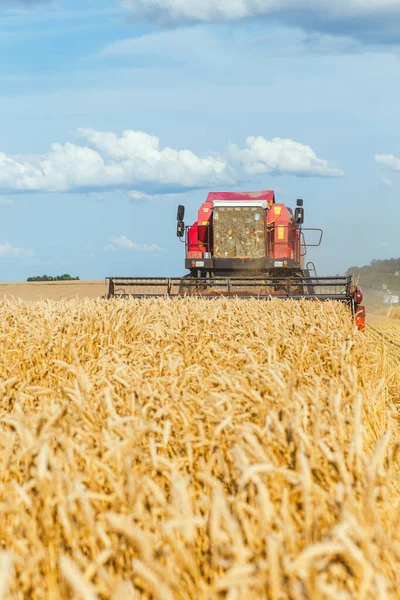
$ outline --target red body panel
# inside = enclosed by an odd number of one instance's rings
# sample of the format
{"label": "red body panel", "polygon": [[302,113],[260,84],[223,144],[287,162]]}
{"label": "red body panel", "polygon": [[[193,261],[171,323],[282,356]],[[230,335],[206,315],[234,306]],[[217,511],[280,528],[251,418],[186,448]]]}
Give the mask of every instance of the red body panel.
{"label": "red body panel", "polygon": [[294,259],[295,228],[293,226],[293,217],[286,206],[282,204],[274,204],[267,212],[267,221],[270,245],[268,253],[270,257],[278,260],[283,259]]}
{"label": "red body panel", "polygon": [[206,201],[205,203],[200,206],[198,213],[198,222],[199,226],[206,226],[209,224],[212,214],[212,208],[213,206],[212,202],[210,202]]}
{"label": "red body panel", "polygon": [[[196,221],[189,229],[188,232],[188,252],[191,253],[195,252],[199,252],[199,246],[198,225]],[[192,256],[189,257],[192,258]]]}
{"label": "red body panel", "polygon": [[207,252],[211,252],[210,243],[211,238],[210,235],[210,230],[212,222],[212,214],[213,206],[212,201],[207,200],[205,203],[200,206],[198,213],[198,219],[197,223],[198,229],[198,247],[202,253]]}

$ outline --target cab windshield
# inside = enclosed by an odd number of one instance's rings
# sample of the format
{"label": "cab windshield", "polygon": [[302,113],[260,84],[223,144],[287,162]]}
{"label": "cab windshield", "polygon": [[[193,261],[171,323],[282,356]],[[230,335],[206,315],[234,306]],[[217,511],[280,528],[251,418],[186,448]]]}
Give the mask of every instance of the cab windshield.
{"label": "cab windshield", "polygon": [[213,216],[214,246],[214,254],[216,258],[261,258],[266,256],[265,225],[265,218],[264,209],[260,207],[219,207],[214,209]]}

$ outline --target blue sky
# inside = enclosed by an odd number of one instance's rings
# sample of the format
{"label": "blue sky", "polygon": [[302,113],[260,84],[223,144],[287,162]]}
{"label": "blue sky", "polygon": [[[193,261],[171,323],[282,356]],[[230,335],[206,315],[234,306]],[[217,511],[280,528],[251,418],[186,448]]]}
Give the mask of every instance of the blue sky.
{"label": "blue sky", "polygon": [[325,229],[324,246],[309,253],[321,274],[341,273],[350,265],[368,263],[371,259],[399,256],[398,214],[400,183],[400,153],[398,109],[400,90],[400,2],[392,0],[339,0],[329,8],[320,0],[231,0],[225,4],[218,0],[101,0],[81,2],[0,0],[0,281],[18,281],[40,273],[57,274],[67,272],[90,280],[112,275],[182,275],[184,252],[175,235],[176,205],[183,202],[187,208],[187,222],[193,221],[198,207],[210,189],[237,190],[275,189],[278,201],[294,205],[297,197],[305,198],[307,226]]}

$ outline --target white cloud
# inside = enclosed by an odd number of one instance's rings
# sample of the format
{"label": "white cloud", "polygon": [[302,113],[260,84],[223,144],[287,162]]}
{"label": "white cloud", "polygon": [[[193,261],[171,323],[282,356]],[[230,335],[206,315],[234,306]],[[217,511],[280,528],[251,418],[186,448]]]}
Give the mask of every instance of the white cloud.
{"label": "white cloud", "polygon": [[115,59],[120,62],[121,58],[133,58],[136,62],[139,60],[154,61],[159,68],[162,64],[169,69],[175,65],[183,66],[189,63],[192,70],[194,65],[198,65],[204,68],[204,64],[212,62],[213,66],[226,65],[232,60],[232,54],[236,55],[234,61],[241,57],[243,44],[253,47],[255,41],[254,35],[243,30],[239,39],[231,35],[228,40],[218,34],[218,31],[211,28],[205,28],[201,26],[187,26],[179,28],[159,30],[152,29],[151,33],[146,33],[133,37],[115,41],[108,44],[98,53],[93,57],[103,59]]}
{"label": "white cloud", "polygon": [[151,253],[158,254],[166,251],[155,244],[148,245],[134,242],[129,239],[124,235],[121,235],[117,237],[110,236],[111,244],[107,244],[104,248],[108,251],[115,251],[119,249],[145,253]]}
{"label": "white cloud", "polygon": [[247,137],[246,142],[247,148],[241,150],[235,145],[230,145],[229,152],[232,159],[241,163],[248,174],[274,173],[281,174],[286,173],[299,176],[318,177],[339,177],[344,175],[343,171],[332,165],[328,161],[318,158],[316,154],[311,147],[294,141],[290,139],[275,138],[268,140],[262,137]]}
{"label": "white cloud", "polygon": [[155,32],[113,42],[106,45],[97,56],[100,58],[109,58],[114,57],[119,58],[126,55],[143,56],[151,56],[156,57],[158,61],[166,56],[171,60],[171,57],[180,60],[190,52],[191,61],[196,56],[201,60],[203,56],[203,52],[199,57],[197,44],[206,39],[208,43],[214,44],[219,43],[210,33],[199,28],[188,27],[180,29],[179,33],[175,30],[169,31]]}
{"label": "white cloud", "polygon": [[75,192],[133,188],[145,191],[151,190],[158,194],[199,188],[233,184],[235,180],[235,173],[224,159],[212,156],[202,158],[190,150],[178,150],[168,147],[161,148],[159,138],[143,132],[130,130],[124,131],[121,137],[111,132],[99,132],[92,129],[79,129],[79,135],[88,145],[54,143],[47,154],[31,156],[9,156],[0,152],[0,191],[9,193],[42,191],[51,192]]}
{"label": "white cloud", "polygon": [[[10,156],[0,152],[0,193],[57,192],[97,193],[110,191],[135,190],[129,193],[134,201],[176,194],[194,189],[230,186],[236,184],[236,174],[226,158],[209,155],[203,158],[188,150],[178,150],[168,147],[161,148],[159,138],[143,132],[130,130],[124,131],[121,137],[112,132],[101,132],[91,129],[79,129],[82,144],[56,143],[46,155],[18,155]],[[343,175],[341,170],[318,158],[311,148],[293,141],[278,138],[268,141],[261,137],[249,137],[247,141],[247,149],[241,150],[232,145],[229,150],[230,157],[243,163],[247,173],[284,172],[307,176],[333,177]]]}
{"label": "white cloud", "polygon": [[16,247],[14,247],[7,242],[0,244],[0,258],[29,258],[33,256],[33,251],[29,249],[25,249]]}
{"label": "white cloud", "polygon": [[268,18],[281,21],[286,24],[313,30],[342,35],[349,34],[366,41],[400,41],[399,19],[400,15],[400,0],[337,0],[330,2],[322,0],[148,0],[120,0],[121,6],[127,9],[137,18],[148,18],[168,23],[235,21],[251,18]]}
{"label": "white cloud", "polygon": [[392,186],[392,180],[386,177],[382,177],[381,180],[382,184],[386,186],[387,187],[391,188]]}
{"label": "white cloud", "polygon": [[387,168],[392,171],[396,172],[400,172],[400,159],[391,154],[384,154],[380,155],[375,155],[375,159],[378,164]]}
{"label": "white cloud", "polygon": [[180,193],[166,194],[161,195],[159,194],[148,194],[137,191],[131,191],[128,195],[133,202],[144,202],[146,201],[163,199],[178,198],[185,195]]}
{"label": "white cloud", "polygon": [[132,201],[138,202],[150,200],[156,197],[156,196],[150,194],[146,194],[142,192],[136,191],[130,191],[128,195]]}

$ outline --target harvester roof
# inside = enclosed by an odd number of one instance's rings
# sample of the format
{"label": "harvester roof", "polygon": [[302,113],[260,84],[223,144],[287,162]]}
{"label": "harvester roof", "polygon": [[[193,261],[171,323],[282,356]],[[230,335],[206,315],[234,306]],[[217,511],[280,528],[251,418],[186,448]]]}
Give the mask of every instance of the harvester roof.
{"label": "harvester roof", "polygon": [[213,192],[209,193],[207,198],[207,202],[219,201],[223,200],[228,201],[233,201],[237,200],[244,201],[266,200],[270,203],[275,203],[275,195],[273,190],[263,190],[265,191],[247,192]]}

